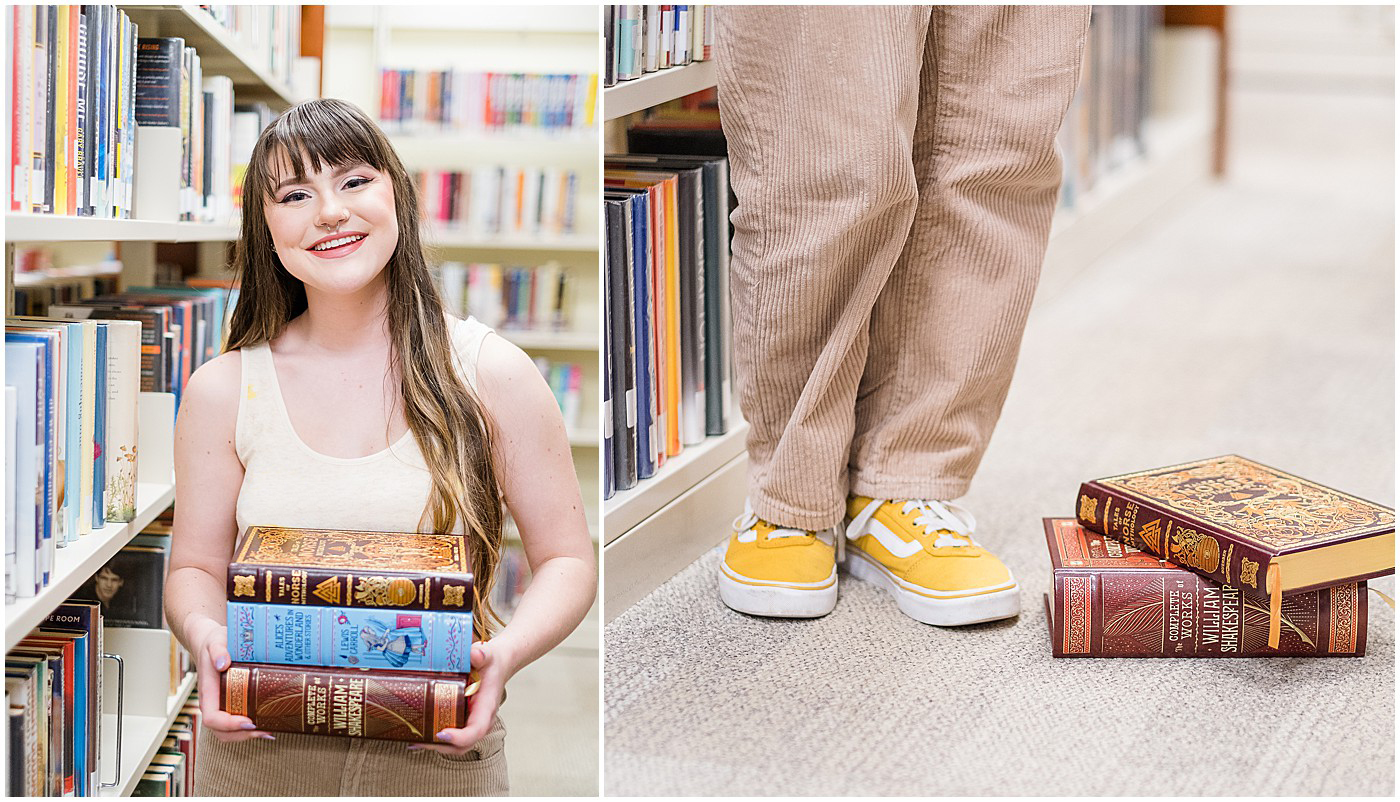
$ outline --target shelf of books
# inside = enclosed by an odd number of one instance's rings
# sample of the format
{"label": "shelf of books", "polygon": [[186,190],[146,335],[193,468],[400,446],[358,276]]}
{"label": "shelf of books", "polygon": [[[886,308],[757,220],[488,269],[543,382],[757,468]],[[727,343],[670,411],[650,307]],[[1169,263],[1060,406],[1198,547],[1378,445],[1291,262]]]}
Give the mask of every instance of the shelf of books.
{"label": "shelf of books", "polygon": [[[168,696],[164,715],[127,714],[123,717],[122,748],[121,763],[115,786],[101,788],[100,797],[125,797],[132,796],[146,769],[150,764],[175,719],[179,716],[197,683],[197,675],[189,672],[181,678],[176,692]],[[104,715],[104,729],[115,739],[116,725],[116,714]]]}
{"label": "shelf of books", "polygon": [[656,106],[661,103],[715,86],[717,79],[717,66],[711,59],[714,33],[712,7],[703,5],[676,6],[617,5],[604,7],[605,43],[605,85],[604,120],[611,120]]}
{"label": "shelf of books", "polygon": [[299,6],[250,6],[144,5],[122,4],[120,8],[136,23],[142,37],[178,37],[200,54],[205,72],[227,76],[232,80],[234,88],[243,98],[268,102],[277,106],[287,107],[300,100],[292,88],[292,64],[297,55],[300,38]]}
{"label": "shelf of books", "polygon": [[[237,237],[234,177],[253,142],[235,129],[258,131],[276,109],[294,102],[290,75],[299,52],[300,7],[92,6],[7,7],[9,111],[9,194],[4,205],[6,252],[6,637],[11,723],[32,724],[79,751],[86,740],[90,772],[64,773],[46,751],[11,745],[10,795],[132,795],[192,691],[194,676],[182,676],[188,658],[164,627],[162,595],[173,511],[173,430],[179,396],[193,371],[217,354],[232,300],[223,290],[185,284],[183,276],[157,269],[157,243],[195,243],[201,260]],[[89,716],[63,721],[45,716],[32,693],[46,685],[35,660],[60,671],[83,653],[93,655],[100,636],[104,651],[125,657],[124,704],[117,719],[116,668],[97,660],[66,673],[62,694],[91,698]],[[120,766],[114,749],[118,724],[123,733]]]}
{"label": "shelf of books", "polygon": [[5,644],[7,650],[12,648],[47,616],[55,607],[63,602],[174,501],[174,482],[166,484],[138,483],[136,493],[138,510],[137,516],[127,523],[113,523],[55,551],[51,583],[35,596],[16,599],[5,606]]}

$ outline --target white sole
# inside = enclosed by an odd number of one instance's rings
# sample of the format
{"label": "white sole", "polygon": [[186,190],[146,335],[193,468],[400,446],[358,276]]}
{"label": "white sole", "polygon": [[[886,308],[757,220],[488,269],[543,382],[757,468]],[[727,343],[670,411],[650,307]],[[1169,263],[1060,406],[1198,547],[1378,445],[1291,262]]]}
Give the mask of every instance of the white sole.
{"label": "white sole", "polygon": [[1020,610],[1020,589],[1013,576],[1008,585],[984,593],[953,598],[933,598],[903,587],[904,583],[872,558],[848,544],[846,550],[845,568],[852,576],[880,587],[889,592],[902,612],[921,623],[939,626],[960,626],[1004,619],[1017,616]]}
{"label": "white sole", "polygon": [[729,571],[727,565],[721,560],[718,579],[721,600],[729,607],[739,612],[757,616],[791,618],[814,618],[826,615],[834,609],[837,601],[837,583],[835,566],[828,580],[807,587],[783,583],[773,583],[741,577]]}

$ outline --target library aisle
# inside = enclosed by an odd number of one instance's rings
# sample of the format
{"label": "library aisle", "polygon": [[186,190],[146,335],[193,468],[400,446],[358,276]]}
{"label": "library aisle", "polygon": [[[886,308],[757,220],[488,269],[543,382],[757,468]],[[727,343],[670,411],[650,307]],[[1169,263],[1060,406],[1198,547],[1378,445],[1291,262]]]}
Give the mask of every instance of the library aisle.
{"label": "library aisle", "polygon": [[[1258,17],[1242,13],[1235,19],[1227,178],[1180,193],[1095,261],[1047,273],[1029,323],[1017,375],[996,434],[965,503],[978,517],[980,538],[1003,556],[1023,586],[1020,618],[954,630],[924,626],[902,615],[883,591],[843,575],[837,610],[821,620],[765,620],[737,614],[720,604],[714,579],[720,555],[712,550],[610,622],[606,628],[605,793],[617,795],[723,794],[1138,795],[1394,795],[1395,611],[1370,593],[1367,655],[1360,659],[1052,661],[1042,598],[1051,580],[1040,518],[1068,514],[1080,479],[1223,453],[1240,453],[1392,507],[1394,503],[1394,111],[1390,57],[1365,81],[1346,74],[1366,48],[1328,29],[1290,44],[1281,32],[1248,27]],[[1274,67],[1298,42],[1342,41],[1296,81]],[[1394,576],[1371,583],[1393,597]]]}

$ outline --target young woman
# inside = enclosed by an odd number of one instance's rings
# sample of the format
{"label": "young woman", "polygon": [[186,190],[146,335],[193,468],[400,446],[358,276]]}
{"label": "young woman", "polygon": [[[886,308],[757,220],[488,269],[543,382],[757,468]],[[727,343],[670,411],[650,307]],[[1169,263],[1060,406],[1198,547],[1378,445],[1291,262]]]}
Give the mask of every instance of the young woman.
{"label": "young woman", "polygon": [[[338,100],[315,100],[293,107],[262,133],[244,181],[242,229],[233,260],[242,285],[225,353],[195,372],[185,392],[176,427],[175,461],[178,503],[166,606],[171,627],[196,660],[203,723],[195,793],[201,795],[292,796],[470,795],[507,793],[502,727],[496,714],[508,678],[558,644],[581,621],[596,593],[596,565],[562,417],[552,395],[530,358],[475,320],[446,315],[430,278],[419,235],[419,207],[414,185],[382,132],[362,112]],[[260,732],[249,719],[220,711],[219,674],[229,666],[225,622],[226,574],[237,534],[252,524],[404,532],[461,532],[468,538],[475,576],[476,641],[470,653],[478,688],[465,728],[441,731],[434,745]],[[499,628],[488,594],[501,552],[503,502],[517,525],[533,577],[508,626]]]}

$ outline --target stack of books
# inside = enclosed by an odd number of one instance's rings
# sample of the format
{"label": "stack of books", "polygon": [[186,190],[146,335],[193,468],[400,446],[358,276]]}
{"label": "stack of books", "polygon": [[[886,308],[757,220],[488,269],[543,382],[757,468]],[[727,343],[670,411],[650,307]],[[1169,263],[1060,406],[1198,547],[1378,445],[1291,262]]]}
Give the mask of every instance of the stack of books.
{"label": "stack of books", "polygon": [[199,708],[198,691],[194,689],[171,725],[151,761],[143,772],[132,794],[135,797],[168,797],[193,796],[196,750],[202,715]]}
{"label": "stack of books", "polygon": [[724,157],[670,155],[616,154],[604,159],[605,273],[605,360],[604,403],[612,424],[605,431],[604,498],[652,476],[668,458],[680,455],[682,448],[728,431],[730,370],[727,311],[730,229],[727,221],[728,163]]}
{"label": "stack of books", "polygon": [[1395,521],[1393,510],[1235,455],[1229,455],[1084,482],[1077,498],[1077,518],[1044,518],[1054,577],[1054,597],[1045,599],[1055,657],[1166,657],[1365,656],[1367,614],[1366,580],[1394,573]]}
{"label": "stack of books", "polygon": [[222,710],[247,717],[264,730],[432,743],[437,731],[465,726],[472,637],[472,578],[465,537],[453,534],[409,534],[251,526],[239,540],[228,572],[227,643],[233,662],[221,678]]}

